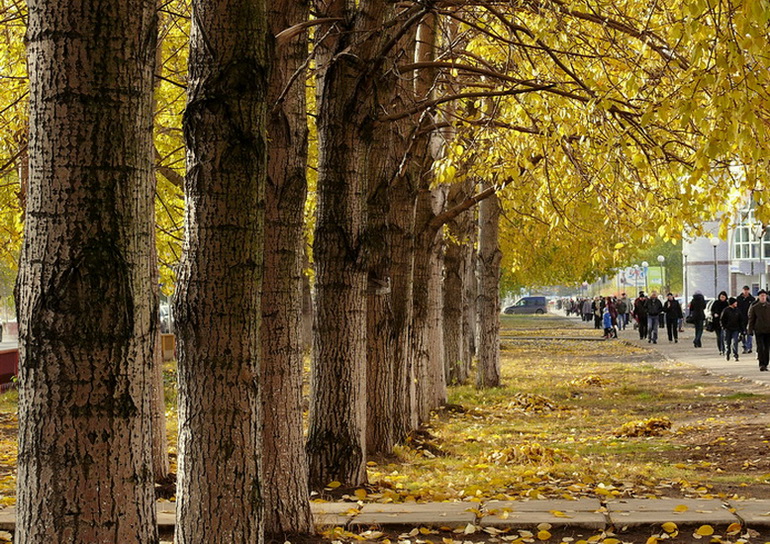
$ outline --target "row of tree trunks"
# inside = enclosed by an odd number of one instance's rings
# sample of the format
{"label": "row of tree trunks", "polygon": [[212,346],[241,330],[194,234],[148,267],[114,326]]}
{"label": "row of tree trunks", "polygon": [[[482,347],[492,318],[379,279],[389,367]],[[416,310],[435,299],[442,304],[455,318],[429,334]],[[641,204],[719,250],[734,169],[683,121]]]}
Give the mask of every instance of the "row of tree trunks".
{"label": "row of tree trunks", "polygon": [[29,2],[28,55],[30,81],[29,191],[26,211],[25,234],[17,286],[20,333],[18,500],[15,542],[25,543],[157,542],[153,470],[151,451],[151,414],[157,305],[151,285],[153,280],[154,178],[152,166],[152,97],[156,34],[155,3],[142,0],[120,2],[35,0]]}
{"label": "row of tree trunks", "polygon": [[[264,259],[265,263],[262,294],[261,361],[263,441],[261,454],[265,534],[282,535],[311,532],[313,526],[307,487],[308,472],[304,444],[302,413],[303,338],[303,319],[304,209],[307,191],[306,172],[308,145],[308,128],[306,118],[305,77],[304,65],[308,52],[307,35],[303,32],[284,43],[274,45],[268,100],[269,105],[268,132],[270,140],[266,194]],[[268,7],[268,20],[273,36],[308,19],[310,3],[300,0],[275,0]]]}
{"label": "row of tree trunks", "polygon": [[194,0],[190,45],[188,101],[183,123],[187,150],[185,249],[178,273],[176,311],[179,348],[179,448],[176,542],[180,544],[205,542],[224,534],[230,542],[251,543],[260,539],[262,525],[259,455],[261,438],[259,421],[260,385],[259,374],[264,194],[266,171],[266,101],[268,94],[268,62],[264,0]]}

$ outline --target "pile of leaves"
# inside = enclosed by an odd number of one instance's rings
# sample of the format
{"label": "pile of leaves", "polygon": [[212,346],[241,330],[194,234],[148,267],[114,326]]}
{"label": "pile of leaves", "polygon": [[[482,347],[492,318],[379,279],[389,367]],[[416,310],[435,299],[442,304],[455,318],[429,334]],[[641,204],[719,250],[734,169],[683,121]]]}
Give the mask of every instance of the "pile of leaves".
{"label": "pile of leaves", "polygon": [[594,374],[574,379],[569,382],[569,385],[573,386],[582,387],[603,387],[611,384],[610,380],[598,375]]}
{"label": "pile of leaves", "polygon": [[541,395],[530,393],[517,393],[513,396],[513,400],[507,405],[511,409],[536,413],[549,412],[566,409],[557,405],[553,400]]}
{"label": "pile of leaves", "polygon": [[614,432],[615,437],[645,437],[660,436],[669,431],[672,425],[671,421],[666,417],[656,417],[643,420],[627,422]]}
{"label": "pile of leaves", "polygon": [[552,466],[558,463],[573,461],[564,451],[544,446],[538,443],[527,443],[521,445],[508,447],[498,450],[494,450],[481,456],[481,463],[510,464],[544,466]]}

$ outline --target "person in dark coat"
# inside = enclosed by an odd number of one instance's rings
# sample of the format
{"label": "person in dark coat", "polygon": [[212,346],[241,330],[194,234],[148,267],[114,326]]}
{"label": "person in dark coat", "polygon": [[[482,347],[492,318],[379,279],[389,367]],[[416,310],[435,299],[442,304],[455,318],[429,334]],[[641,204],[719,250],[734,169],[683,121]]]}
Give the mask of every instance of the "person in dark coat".
{"label": "person in dark coat", "polygon": [[737,299],[733,297],[728,299],[728,305],[722,312],[720,319],[723,332],[724,344],[726,354],[726,358],[729,362],[732,349],[735,361],[738,361],[738,346],[740,336],[745,327],[743,317],[738,307]]}
{"label": "person in dark coat", "polygon": [[719,293],[718,298],[711,306],[711,319],[716,337],[717,341],[717,345],[720,355],[724,355],[725,353],[724,339],[721,324],[721,314],[728,305],[728,297],[727,292],[723,291]]}
{"label": "person in dark coat", "polygon": [[644,292],[640,292],[638,298],[634,301],[633,316],[638,322],[639,337],[641,341],[646,338],[648,333],[648,318],[645,305],[647,301],[647,297],[645,296]]}
{"label": "person in dark coat", "polygon": [[[748,323],[748,312],[751,305],[756,301],[755,297],[751,295],[749,286],[743,286],[742,293],[738,295],[737,299],[738,307],[744,319],[744,328]],[[752,352],[752,335],[748,334],[746,329],[742,330],[743,342],[743,352],[744,354]]]}
{"label": "person in dark coat", "polygon": [[704,327],[706,303],[705,298],[700,290],[696,290],[690,303],[690,316],[695,329],[695,333],[693,342],[695,348],[702,348],[702,336]]}
{"label": "person in dark coat", "polygon": [[750,307],[749,312],[747,331],[755,336],[757,347],[757,354],[760,371],[768,371],[768,364],[770,360],[770,302],[768,302],[767,292],[762,288],[758,293],[757,298],[757,302]]}
{"label": "person in dark coat", "polygon": [[674,297],[672,293],[668,293],[667,298],[663,306],[663,312],[665,313],[666,319],[665,317],[668,338],[669,342],[678,343],[678,325],[679,321],[683,316],[681,305],[679,303]]}
{"label": "person in dark coat", "polygon": [[652,291],[649,297],[645,303],[645,307],[648,318],[648,343],[657,344],[658,334],[658,329],[660,322],[660,316],[663,311],[663,305],[657,295],[657,291]]}

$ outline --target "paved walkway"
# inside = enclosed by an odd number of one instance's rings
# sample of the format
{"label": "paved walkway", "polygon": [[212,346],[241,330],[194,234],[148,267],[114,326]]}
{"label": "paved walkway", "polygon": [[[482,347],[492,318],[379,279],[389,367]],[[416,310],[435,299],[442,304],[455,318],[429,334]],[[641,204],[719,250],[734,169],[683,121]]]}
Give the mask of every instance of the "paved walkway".
{"label": "paved walkway", "polygon": [[[499,530],[514,529],[536,529],[543,524],[548,524],[553,529],[580,528],[590,532],[620,532],[639,527],[650,527],[659,530],[663,523],[673,522],[681,529],[711,525],[716,532],[725,532],[729,526],[739,523],[744,530],[748,528],[763,532],[770,530],[770,500],[640,499],[619,499],[602,502],[598,499],[585,498],[574,500],[489,501],[480,503],[462,502],[434,503],[364,504],[332,502],[310,504],[318,528],[341,527],[358,533],[373,528],[407,530],[421,527],[452,530],[463,529],[470,533],[492,527]],[[175,522],[174,503],[162,502],[158,504],[158,525],[163,532],[172,530]],[[0,530],[13,531],[15,527],[15,512],[12,507],[0,511]]]}

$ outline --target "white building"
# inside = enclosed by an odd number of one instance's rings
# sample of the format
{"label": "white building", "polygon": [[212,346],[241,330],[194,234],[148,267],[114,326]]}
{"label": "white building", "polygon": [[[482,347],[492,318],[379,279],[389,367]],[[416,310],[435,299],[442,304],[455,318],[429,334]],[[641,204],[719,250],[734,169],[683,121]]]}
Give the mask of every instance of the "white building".
{"label": "white building", "polygon": [[767,288],[768,276],[767,265],[770,261],[770,243],[761,224],[754,220],[753,210],[746,209],[739,212],[741,221],[737,227],[731,230],[727,240],[720,240],[716,237],[718,222],[707,223],[704,227],[711,235],[683,242],[683,267],[684,295],[690,299],[695,290],[699,290],[708,298],[713,298],[721,291],[726,291],[730,297],[740,293],[744,285],[749,286],[753,295],[761,288]]}

